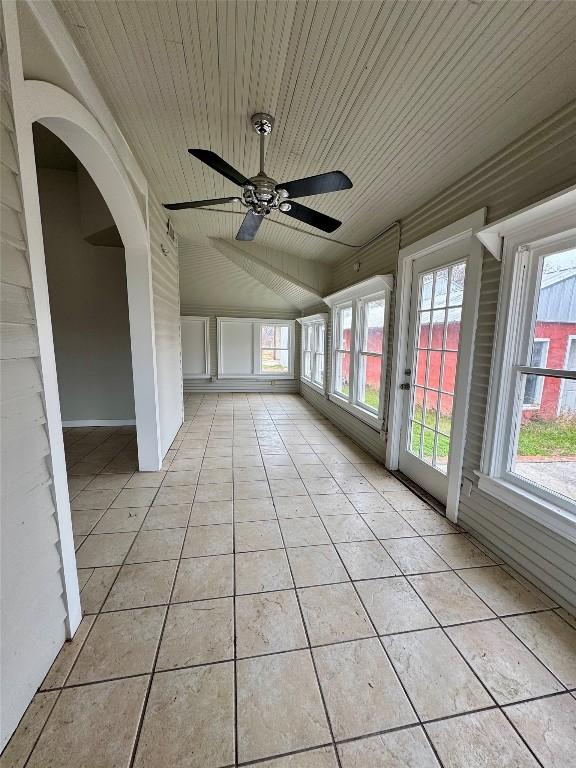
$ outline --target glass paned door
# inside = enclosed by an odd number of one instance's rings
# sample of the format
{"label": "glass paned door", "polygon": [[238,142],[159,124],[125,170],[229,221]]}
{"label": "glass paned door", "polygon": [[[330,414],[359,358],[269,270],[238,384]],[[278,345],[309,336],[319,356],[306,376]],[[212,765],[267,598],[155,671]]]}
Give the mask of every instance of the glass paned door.
{"label": "glass paned door", "polygon": [[423,257],[414,264],[406,374],[403,427],[400,456],[400,469],[442,502],[446,502],[448,469],[453,429],[453,418],[458,366],[466,273],[466,260],[445,263],[450,254],[442,256],[435,254],[433,258]]}

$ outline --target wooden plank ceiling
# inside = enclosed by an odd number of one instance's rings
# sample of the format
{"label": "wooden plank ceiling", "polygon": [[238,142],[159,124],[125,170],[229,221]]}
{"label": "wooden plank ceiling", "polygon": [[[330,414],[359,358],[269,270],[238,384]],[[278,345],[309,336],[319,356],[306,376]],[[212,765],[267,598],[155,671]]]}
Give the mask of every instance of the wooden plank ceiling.
{"label": "wooden plank ceiling", "polygon": [[[269,111],[277,120],[267,153],[267,173],[282,181],[340,168],[353,179],[354,189],[301,201],[345,222],[329,239],[351,243],[364,243],[394,219],[404,216],[576,96],[576,2],[485,2],[478,0],[451,2],[318,2],[311,0],[253,2],[232,0],[135,2],[88,2],[68,0],[56,4],[157,194],[164,202],[235,195],[238,189],[187,154],[187,147],[210,148],[247,175],[257,173],[259,143],[248,122],[255,111]],[[351,253],[349,248],[311,235],[312,229],[278,213],[272,217],[301,231],[265,221],[257,237],[261,245],[329,263]],[[206,243],[206,237],[232,239],[240,223],[241,206],[231,207],[238,214],[196,211],[174,213],[173,220],[182,239]]]}

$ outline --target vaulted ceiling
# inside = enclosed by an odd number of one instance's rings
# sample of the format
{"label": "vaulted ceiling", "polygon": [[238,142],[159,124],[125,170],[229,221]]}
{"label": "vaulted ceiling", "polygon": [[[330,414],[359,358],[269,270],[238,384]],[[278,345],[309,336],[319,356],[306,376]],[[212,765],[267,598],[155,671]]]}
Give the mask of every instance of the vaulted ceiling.
{"label": "vaulted ceiling", "polygon": [[[355,244],[365,242],[394,220],[407,214],[576,96],[576,2],[459,0],[455,2],[410,2],[336,1],[254,2],[242,0],[84,2],[76,0],[55,3],[157,194],[166,202],[236,195],[239,189],[188,155],[187,147],[210,148],[249,177],[258,170],[258,142],[248,120],[252,112],[269,111],[277,121],[267,152],[267,172],[279,182],[340,168],[354,181],[353,189],[301,201],[345,222],[333,235],[314,237],[311,228],[275,212],[258,232],[258,245],[330,264],[351,252],[336,241]],[[205,243],[208,237],[233,241],[243,209],[232,204],[229,212],[196,210],[172,214],[181,241]]]}

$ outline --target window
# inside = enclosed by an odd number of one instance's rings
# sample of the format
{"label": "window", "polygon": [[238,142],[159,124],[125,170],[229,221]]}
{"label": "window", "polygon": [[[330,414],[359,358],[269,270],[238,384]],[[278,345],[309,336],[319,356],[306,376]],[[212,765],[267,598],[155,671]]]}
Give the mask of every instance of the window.
{"label": "window", "polygon": [[181,323],[182,375],[186,379],[210,378],[210,372],[209,317],[201,317],[181,316]]}
{"label": "window", "polygon": [[218,378],[293,378],[294,370],[294,321],[274,320],[247,318],[218,318]]}
{"label": "window", "polygon": [[[498,327],[493,358],[482,465],[479,487],[558,532],[576,537],[576,349],[572,346],[576,333],[576,230],[574,226],[574,201],[564,214],[558,207],[552,216],[549,207],[540,213],[537,207],[521,214],[508,226],[506,220],[500,223],[500,237],[504,236],[502,279],[498,315]],[[482,240],[491,248],[490,241]]]}
{"label": "window", "polygon": [[371,426],[380,427],[382,423],[384,366],[385,343],[384,339],[388,324],[388,299],[393,280],[388,276],[377,276],[325,298],[332,307],[333,329],[333,356],[331,399],[356,415]]}
{"label": "window", "polygon": [[301,347],[302,351],[301,368],[301,379],[310,385],[324,392],[326,323],[327,315],[319,314],[302,318],[300,321],[302,325],[302,334]]}

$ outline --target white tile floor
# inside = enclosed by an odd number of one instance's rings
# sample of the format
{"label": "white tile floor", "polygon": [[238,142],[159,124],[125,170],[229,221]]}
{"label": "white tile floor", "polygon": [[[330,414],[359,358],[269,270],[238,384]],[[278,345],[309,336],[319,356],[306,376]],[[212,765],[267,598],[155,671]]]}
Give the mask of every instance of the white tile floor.
{"label": "white tile floor", "polygon": [[63,648],[2,758],[2,768],[181,768],[217,768],[248,764],[269,768],[571,768],[576,767],[576,620],[451,525],[334,428],[298,396],[233,395],[187,397],[186,419],[160,472],[139,474],[133,429],[84,429],[65,432],[84,619],[75,638]]}

